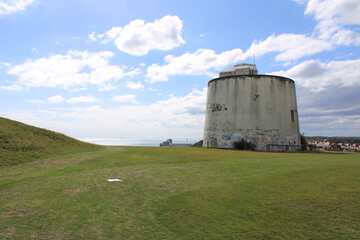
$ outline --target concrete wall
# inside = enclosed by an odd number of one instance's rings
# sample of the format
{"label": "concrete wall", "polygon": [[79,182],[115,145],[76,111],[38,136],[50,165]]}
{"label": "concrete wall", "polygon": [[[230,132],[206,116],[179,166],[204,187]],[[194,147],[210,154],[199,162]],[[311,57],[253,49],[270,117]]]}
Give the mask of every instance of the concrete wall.
{"label": "concrete wall", "polygon": [[209,82],[208,87],[203,146],[215,148],[233,148],[233,142],[244,139],[257,145],[257,150],[266,150],[267,144],[279,144],[300,145],[300,139],[296,97],[294,80],[282,77],[263,75],[241,75],[237,76],[221,77]]}

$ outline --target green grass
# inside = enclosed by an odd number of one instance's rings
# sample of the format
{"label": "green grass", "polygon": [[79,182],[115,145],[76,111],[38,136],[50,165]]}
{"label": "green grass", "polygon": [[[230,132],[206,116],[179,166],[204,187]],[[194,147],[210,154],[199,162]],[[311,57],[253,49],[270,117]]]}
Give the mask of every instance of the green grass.
{"label": "green grass", "polygon": [[[21,164],[0,167],[0,239],[327,239],[360,239],[360,154],[282,153],[271,153],[191,148],[110,147],[88,152],[84,152],[53,157]],[[106,178],[120,178],[124,180],[120,183],[107,183]]]}
{"label": "green grass", "polygon": [[17,164],[27,162],[52,156],[57,156],[63,154],[76,153],[74,152],[96,150],[100,146],[82,142],[77,140],[55,132],[31,126],[18,122],[0,117],[0,166]]}

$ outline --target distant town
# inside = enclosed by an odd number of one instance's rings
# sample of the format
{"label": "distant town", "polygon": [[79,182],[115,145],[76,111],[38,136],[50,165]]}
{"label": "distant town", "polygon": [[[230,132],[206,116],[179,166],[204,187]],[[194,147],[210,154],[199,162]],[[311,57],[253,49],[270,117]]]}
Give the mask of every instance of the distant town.
{"label": "distant town", "polygon": [[[360,137],[336,137],[316,136],[311,136],[307,138],[308,149],[315,150],[333,151],[344,152],[360,152]],[[203,147],[203,140],[200,141],[193,144],[175,143],[172,142],[172,139],[168,139],[160,144],[160,147]]]}
{"label": "distant town", "polygon": [[360,137],[333,137],[317,136],[313,136],[311,137],[307,137],[309,146],[314,146],[316,149],[328,151],[332,151],[351,152],[360,152]]}

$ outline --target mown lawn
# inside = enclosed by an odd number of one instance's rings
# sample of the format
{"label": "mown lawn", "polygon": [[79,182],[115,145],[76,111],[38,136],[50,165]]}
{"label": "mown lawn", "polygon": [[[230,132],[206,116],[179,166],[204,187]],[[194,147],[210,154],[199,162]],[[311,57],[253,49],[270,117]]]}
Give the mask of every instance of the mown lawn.
{"label": "mown lawn", "polygon": [[[269,153],[191,148],[109,147],[94,151],[61,156],[0,168],[0,239],[360,239],[360,154],[282,153]],[[106,178],[122,178],[122,183],[107,183]]]}

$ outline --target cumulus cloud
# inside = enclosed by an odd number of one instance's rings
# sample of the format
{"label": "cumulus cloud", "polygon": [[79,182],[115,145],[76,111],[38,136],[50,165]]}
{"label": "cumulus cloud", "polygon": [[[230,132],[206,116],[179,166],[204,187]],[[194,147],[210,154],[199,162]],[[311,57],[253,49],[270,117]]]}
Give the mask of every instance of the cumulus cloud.
{"label": "cumulus cloud", "polygon": [[116,81],[127,76],[133,76],[140,73],[140,69],[133,69],[127,72],[126,73],[124,67],[109,64],[109,60],[114,54],[111,52],[107,51],[92,53],[85,51],[70,51],[64,55],[53,55],[47,58],[41,58],[34,61],[30,59],[26,60],[25,63],[11,67],[7,72],[9,74],[18,76],[18,80],[17,85],[28,87],[46,87],[53,88],[57,87],[65,89],[79,85],[84,86],[88,84],[101,85],[112,81]]}
{"label": "cumulus cloud", "polygon": [[172,16],[168,15],[156,20],[153,22],[145,23],[145,21],[140,19],[134,20],[123,27],[114,27],[105,33],[103,34],[98,34],[95,38],[95,33],[89,34],[89,39],[93,41],[100,39],[102,39],[102,43],[106,43],[113,41],[116,46],[119,50],[132,55],[140,56],[145,55],[151,50],[170,50],[183,44],[185,44],[185,40],[181,37],[182,26],[182,22],[178,16]]}
{"label": "cumulus cloud", "polygon": [[350,30],[341,30],[334,34],[331,39],[331,42],[336,45],[343,45],[348,46],[352,44],[353,44],[356,46],[360,46],[360,33]]}
{"label": "cumulus cloud", "polygon": [[358,93],[360,90],[360,85],[355,86],[346,86],[338,87],[332,86],[326,87],[325,91],[316,92],[308,91],[308,89],[301,86],[297,88],[298,105],[301,129],[306,133],[313,135],[337,136],[355,136],[360,134],[360,105],[358,104],[360,101],[360,97]]}
{"label": "cumulus cloud", "polygon": [[36,99],[25,99],[24,101],[28,103],[35,104],[41,104],[44,102],[42,100]]}
{"label": "cumulus cloud", "polygon": [[6,86],[0,86],[0,89],[11,91],[21,91],[23,89],[21,85],[17,84],[12,84],[14,85]]}
{"label": "cumulus cloud", "polygon": [[6,68],[10,68],[11,66],[11,64],[6,62],[0,62],[0,69],[2,69],[2,66]]}
{"label": "cumulus cloud", "polygon": [[3,15],[10,15],[15,13],[21,11],[25,10],[27,7],[37,2],[37,0],[2,0],[4,1],[0,1],[0,16]]}
{"label": "cumulus cloud", "polygon": [[60,95],[56,95],[48,98],[48,103],[54,104],[58,104],[63,102],[64,100],[64,98]]}
{"label": "cumulus cloud", "polygon": [[357,0],[309,0],[306,9],[305,14],[314,15],[315,19],[319,21],[317,28],[320,33],[320,38],[329,39],[332,34],[343,26],[350,25],[360,25],[360,19],[359,17],[360,13],[360,2]]}
{"label": "cumulus cloud", "polygon": [[96,98],[91,95],[86,95],[88,96],[81,96],[73,98],[68,99],[67,102],[70,103],[74,104],[75,103],[90,103],[99,102],[99,99]]}
{"label": "cumulus cloud", "polygon": [[112,99],[113,101],[121,103],[128,102],[136,104],[140,104],[139,103],[136,99],[136,95],[132,95],[131,94],[127,95],[114,95]]}
{"label": "cumulus cloud", "polygon": [[86,90],[87,89],[83,87],[81,88],[73,88],[69,91],[72,92],[78,92]]}
{"label": "cumulus cloud", "polygon": [[161,66],[157,64],[153,64],[147,68],[147,77],[149,82],[151,83],[159,81],[167,81],[169,76],[180,74],[189,75],[206,75],[210,77],[218,76],[218,71],[227,65],[231,63],[235,63],[246,58],[245,57],[241,49],[235,49],[216,54],[215,51],[208,49],[200,49],[193,53],[186,53],[180,56],[176,57],[169,55],[164,58],[164,59],[167,64]]}
{"label": "cumulus cloud", "polygon": [[92,33],[88,35],[89,39],[89,40],[94,41],[98,40],[97,39],[95,35],[95,32],[92,32]]}
{"label": "cumulus cloud", "polygon": [[39,52],[39,51],[36,47],[32,47],[34,48],[31,48],[31,51],[36,54],[40,53]]}
{"label": "cumulus cloud", "polygon": [[118,86],[115,86],[110,83],[106,83],[108,84],[102,84],[99,89],[99,91],[103,92],[104,91],[109,91],[114,90],[118,88]]}
{"label": "cumulus cloud", "polygon": [[165,115],[166,115],[165,111],[169,111],[173,115],[173,119],[170,118],[166,120],[174,124],[174,126],[186,124],[192,125],[193,124],[199,124],[197,123],[191,123],[185,119],[184,120],[185,116],[189,116],[189,121],[194,121],[190,115],[196,115],[202,117],[205,113],[205,105],[206,100],[207,88],[201,90],[193,89],[193,91],[187,95],[182,97],[176,97],[175,95],[171,95],[169,99],[164,101],[160,101],[155,104],[149,106],[157,111],[161,111]]}
{"label": "cumulus cloud", "polygon": [[228,65],[242,61],[256,54],[256,56],[261,56],[273,52],[278,53],[275,57],[275,61],[288,62],[300,59],[300,58],[333,49],[333,45],[329,42],[298,34],[282,34],[278,35],[273,35],[262,41],[254,41],[246,52],[244,52],[240,49],[235,49],[216,54],[212,49],[200,49],[193,53],[186,53],[177,57],[169,55],[164,58],[165,65],[153,64],[147,68],[147,74],[148,82],[167,81],[169,76],[182,74],[185,75],[206,75],[210,77],[214,77],[218,76],[218,72]]}
{"label": "cumulus cloud", "polygon": [[[327,51],[333,50],[336,45],[353,45],[360,46],[360,33],[353,30],[342,28],[348,25],[360,25],[360,2],[356,0],[293,0],[301,4],[307,4],[305,14],[314,15],[316,20],[318,21],[317,30],[320,34],[313,34],[313,36],[307,36],[303,34],[288,34],[272,35],[263,40],[255,40],[248,49],[244,52],[240,49],[234,49],[217,55],[213,50],[207,49],[200,49],[193,53],[186,53],[180,56],[175,57],[171,55],[165,56],[165,65],[155,64],[147,67],[148,82],[167,81],[169,76],[181,74],[190,75],[206,75],[210,77],[215,77],[218,71],[225,66],[253,56],[253,54],[260,56],[271,53],[276,53],[275,60],[281,62],[290,63],[304,57]],[[115,34],[112,31],[111,35]]]}
{"label": "cumulus cloud", "polygon": [[315,39],[304,35],[296,34],[281,34],[276,36],[275,35],[269,36],[266,40],[262,41],[254,41],[246,52],[246,57],[250,56],[255,53],[258,56],[273,52],[280,52],[275,58],[276,61],[290,61],[299,59],[303,57],[311,55],[328,50],[332,50],[332,44],[326,41],[322,40]]}
{"label": "cumulus cloud", "polygon": [[152,88],[151,87],[147,90],[154,92],[158,91],[158,89]]}
{"label": "cumulus cloud", "polygon": [[117,107],[106,107],[97,106],[66,108],[55,108],[50,111],[34,110],[23,110],[3,112],[3,116],[26,123],[58,131],[74,137],[120,137],[148,139],[165,139],[174,136],[178,138],[201,138],[203,133],[204,116],[205,112],[206,93],[207,89],[205,88],[200,90],[194,89],[188,94],[181,96],[176,96],[172,95],[168,99],[150,104],[143,105],[139,104],[135,105],[130,103],[118,105]]}
{"label": "cumulus cloud", "polygon": [[297,84],[301,86],[309,89],[313,91],[320,91],[325,89],[330,86],[339,87],[356,86],[360,86],[360,59],[355,60],[339,61],[332,61],[328,63],[324,63],[318,60],[311,60],[303,62],[297,65],[286,71],[273,72],[271,74],[289,77],[295,80]]}
{"label": "cumulus cloud", "polygon": [[313,111],[314,115],[310,115],[305,117],[300,117],[300,122],[302,126],[302,132],[309,133],[313,136],[360,136],[360,131],[359,127],[360,125],[360,115],[354,116],[336,116],[327,114],[323,116],[317,116],[315,112],[319,112],[319,109]]}
{"label": "cumulus cloud", "polygon": [[136,82],[128,81],[126,85],[127,88],[134,90],[140,89],[144,87],[144,85],[140,83],[142,82],[138,81],[140,82]]}
{"label": "cumulus cloud", "polygon": [[[313,15],[317,23],[315,34],[319,39],[326,40],[331,40],[332,43],[338,45],[347,45],[354,44],[359,46],[359,37],[358,33],[348,28],[351,27],[360,25],[360,2],[357,0],[292,0],[301,4],[306,4],[305,15]],[[335,39],[331,39],[336,35]]]}

